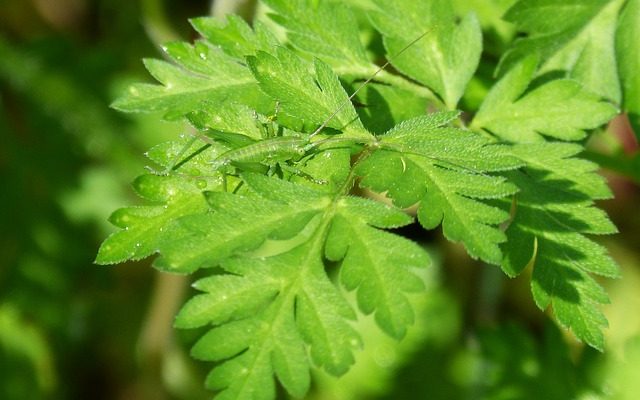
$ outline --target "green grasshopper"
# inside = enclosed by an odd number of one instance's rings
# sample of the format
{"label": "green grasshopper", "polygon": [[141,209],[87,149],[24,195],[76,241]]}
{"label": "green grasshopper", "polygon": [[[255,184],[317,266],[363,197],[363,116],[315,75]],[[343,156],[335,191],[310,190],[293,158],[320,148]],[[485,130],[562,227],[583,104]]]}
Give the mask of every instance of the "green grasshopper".
{"label": "green grasshopper", "polygon": [[[224,190],[226,190],[226,170],[229,166],[246,171],[257,171],[272,174],[278,169],[301,176],[320,184],[325,182],[314,178],[296,168],[294,164],[300,161],[321,145],[328,143],[344,143],[344,147],[360,144],[366,144],[361,140],[341,138],[329,138],[313,142],[312,139],[322,132],[334,117],[344,109],[364,87],[368,84],[396,58],[430,32],[426,31],[408,44],[381,66],[356,89],[318,128],[308,135],[298,134],[283,136],[281,131],[279,136],[275,129],[267,132],[267,137],[261,140],[256,140],[248,136],[236,133],[209,131],[207,135],[197,134],[185,146],[178,154],[175,159],[161,174],[166,174],[177,169],[191,158],[216,142],[221,142],[232,148],[219,155],[210,162],[211,170],[222,172]],[[177,162],[198,138],[208,143],[181,161]],[[278,103],[276,103],[276,116],[267,118],[272,124],[277,117]]]}
{"label": "green grasshopper", "polygon": [[[186,144],[162,174],[166,174],[177,169],[193,157],[215,144],[221,143],[231,148],[221,153],[209,163],[211,169],[222,173],[223,186],[226,186],[226,178],[230,167],[241,170],[272,174],[279,170],[302,176],[320,184],[325,182],[317,180],[296,168],[293,164],[301,160],[315,145],[310,143],[309,137],[306,137],[299,133],[287,130],[282,127],[275,128],[275,121],[277,117],[278,103],[276,103],[276,114],[270,117],[266,117],[267,123],[261,123],[258,116],[254,111],[254,118],[258,123],[263,138],[258,140],[243,134],[208,129],[205,134],[193,134],[193,138]],[[206,144],[179,162],[175,162],[181,158],[197,139],[203,140]]]}

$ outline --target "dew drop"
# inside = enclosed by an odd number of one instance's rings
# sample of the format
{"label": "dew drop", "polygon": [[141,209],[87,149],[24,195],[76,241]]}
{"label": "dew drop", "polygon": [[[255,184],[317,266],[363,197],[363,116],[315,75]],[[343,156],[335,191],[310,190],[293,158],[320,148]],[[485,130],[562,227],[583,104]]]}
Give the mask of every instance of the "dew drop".
{"label": "dew drop", "polygon": [[207,54],[203,52],[200,52],[199,55],[202,60],[206,60],[207,58]]}
{"label": "dew drop", "polygon": [[136,248],[140,248],[141,247],[141,243],[136,243],[135,246]]}
{"label": "dew drop", "polygon": [[196,185],[199,189],[203,189],[207,187],[207,182],[204,180],[201,179],[196,181]]}

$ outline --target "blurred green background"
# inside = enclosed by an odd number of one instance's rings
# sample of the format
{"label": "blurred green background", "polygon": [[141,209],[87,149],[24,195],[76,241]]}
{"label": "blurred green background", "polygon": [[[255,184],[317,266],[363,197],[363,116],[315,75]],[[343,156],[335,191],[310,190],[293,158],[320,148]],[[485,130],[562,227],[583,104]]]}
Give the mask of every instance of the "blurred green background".
{"label": "blurred green background", "polygon": [[[122,115],[108,106],[133,81],[150,81],[140,59],[161,56],[157,46],[167,40],[196,38],[186,18],[223,12],[232,1],[213,3],[202,0],[0,0],[0,399],[198,399],[211,397],[202,384],[210,366],[190,359],[187,351],[199,332],[174,331],[170,324],[188,289],[187,280],[154,272],[148,261],[103,268],[92,264],[99,244],[112,230],[106,219],[115,208],[137,202],[128,185],[145,167],[144,153],[149,147],[179,135],[185,126],[163,122],[156,115]],[[606,310],[610,323],[606,352],[601,354],[576,342],[533,306],[526,276],[508,281],[497,268],[474,264],[460,249],[434,237],[424,243],[441,262],[428,273],[429,293],[413,299],[421,315],[414,331],[399,345],[378,332],[368,317],[359,322],[367,343],[356,367],[339,381],[318,373],[311,399],[640,399],[640,251],[640,192],[637,182],[605,170],[617,198],[602,203],[622,233],[602,240],[622,267],[623,279],[603,282],[613,300]],[[614,164],[624,151],[638,153],[623,119],[589,143],[592,156]],[[481,15],[489,24],[510,2],[485,0]],[[486,37],[496,45],[510,33],[501,25]]]}

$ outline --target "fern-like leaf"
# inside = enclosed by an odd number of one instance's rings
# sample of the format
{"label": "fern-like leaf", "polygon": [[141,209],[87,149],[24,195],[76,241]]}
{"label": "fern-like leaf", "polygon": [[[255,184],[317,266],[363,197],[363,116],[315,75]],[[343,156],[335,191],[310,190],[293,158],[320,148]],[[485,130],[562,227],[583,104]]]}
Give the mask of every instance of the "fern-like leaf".
{"label": "fern-like leaf", "polygon": [[418,219],[426,229],[433,229],[442,222],[445,236],[450,240],[463,242],[471,256],[482,259],[490,263],[499,264],[502,257],[498,245],[507,239],[497,226],[509,217],[508,213],[483,203],[482,199],[500,198],[514,194],[518,189],[503,178],[486,174],[490,172],[518,168],[523,163],[507,153],[504,147],[491,145],[482,137],[471,132],[441,126],[456,115],[450,113],[426,116],[403,122],[380,138],[380,150],[375,152],[361,164],[357,172],[364,177],[360,184],[379,192],[386,192],[399,207],[407,207],[419,202]]}
{"label": "fern-like leaf", "polygon": [[531,150],[536,154],[536,165],[525,169],[525,173],[515,172],[509,174],[510,180],[519,187],[515,216],[506,232],[508,240],[502,247],[505,255],[502,266],[505,272],[512,277],[519,274],[526,265],[533,265],[532,290],[537,305],[543,310],[551,305],[559,322],[574,331],[578,337],[598,349],[603,349],[602,328],[606,326],[606,320],[599,310],[598,304],[609,302],[606,294],[589,274],[595,274],[608,277],[617,277],[619,273],[616,263],[608,256],[605,248],[586,237],[585,234],[610,234],[617,231],[604,213],[593,206],[593,197],[606,194],[606,187],[594,172],[595,165],[572,157],[581,150],[580,146],[563,144],[541,144],[534,146],[517,145],[513,149],[513,154],[527,160],[531,158]]}
{"label": "fern-like leaf", "polygon": [[538,54],[541,58],[541,73],[560,70],[567,71],[569,77],[577,81],[588,90],[615,102],[619,102],[621,93],[616,62],[616,45],[615,41],[616,27],[622,1],[607,1],[575,0],[568,2],[550,2],[546,0],[529,0],[516,2],[504,15],[506,20],[515,24],[517,29],[528,35],[515,41],[512,46],[504,55],[500,63],[500,72],[508,71],[517,63],[533,54]]}
{"label": "fern-like leaf", "polygon": [[600,96],[587,91],[576,81],[565,79],[557,79],[537,87],[526,93],[525,92],[537,69],[537,57],[533,55],[525,58],[517,64],[491,89],[474,119],[472,127],[486,129],[502,139],[513,142],[530,142],[541,141],[543,135],[563,140],[579,140],[586,136],[585,130],[598,127],[618,113],[615,107],[601,100]]}
{"label": "fern-like leaf", "polygon": [[[354,361],[353,350],[361,345],[359,337],[348,322],[356,316],[338,288],[329,280],[322,260],[324,254],[335,260],[342,260],[341,280],[349,290],[357,288],[360,308],[366,313],[375,311],[377,321],[384,330],[400,338],[413,319],[411,306],[406,300],[406,293],[420,289],[422,282],[411,272],[410,267],[423,267],[429,262],[425,252],[408,240],[380,231],[376,227],[395,227],[407,224],[412,220],[397,209],[366,200],[332,196],[300,185],[248,173],[244,178],[251,189],[251,197],[229,194],[215,197],[211,204],[216,210],[203,225],[210,232],[215,232],[225,240],[206,239],[217,243],[199,254],[207,253],[211,265],[219,264],[225,273],[200,280],[194,286],[203,293],[192,298],[181,311],[176,321],[177,326],[185,328],[213,325],[212,329],[194,346],[193,353],[197,358],[223,362],[214,369],[209,378],[210,387],[221,391],[220,398],[272,398],[274,374],[292,395],[301,396],[308,390],[310,362],[336,376],[345,373]],[[244,222],[236,209],[251,214],[247,204],[249,200],[264,207],[277,209],[271,214],[280,216],[277,224],[261,226],[260,221]],[[266,236],[281,244],[278,252],[264,256],[259,248],[252,256],[246,251],[262,243]],[[361,236],[344,241],[344,221],[359,220],[354,229]],[[240,244],[235,237],[228,237],[236,231],[254,240]],[[223,350],[218,346],[220,339],[228,335],[234,336]],[[181,250],[183,255],[192,253],[204,245],[205,239],[192,248]],[[312,218],[301,220],[298,215],[303,205]],[[232,219],[240,224],[233,230],[224,231],[224,227]],[[287,241],[293,232],[302,235],[302,240]],[[360,280],[358,271],[366,271],[366,281]],[[359,258],[362,252],[368,253],[371,257]],[[275,233],[283,230],[284,225],[289,234]],[[234,256],[234,251],[242,251],[243,255]],[[257,230],[271,233],[258,235]],[[272,198],[276,192],[279,204]],[[374,217],[366,211],[375,211]],[[308,346],[310,360],[305,350]]]}
{"label": "fern-like leaf", "polygon": [[384,35],[384,45],[390,55],[395,54],[417,36],[415,32],[427,32],[426,36],[408,50],[406,55],[392,60],[394,66],[407,75],[428,87],[438,94],[449,109],[454,110],[478,64],[482,47],[482,36],[479,23],[474,14],[468,14],[458,25],[450,1],[399,1],[393,2],[382,0],[375,0],[378,9],[370,12],[370,18],[375,27]]}
{"label": "fern-like leaf", "polygon": [[205,199],[198,184],[194,181],[190,182],[172,177],[164,177],[152,175],[142,175],[135,180],[134,187],[143,198],[158,203],[154,205],[122,208],[113,213],[110,220],[113,224],[121,229],[107,238],[101,246],[96,259],[97,264],[111,264],[118,263],[128,260],[138,260],[149,256],[159,251],[163,243],[171,240],[175,233],[171,226],[177,220],[185,216],[202,212],[208,209]]}

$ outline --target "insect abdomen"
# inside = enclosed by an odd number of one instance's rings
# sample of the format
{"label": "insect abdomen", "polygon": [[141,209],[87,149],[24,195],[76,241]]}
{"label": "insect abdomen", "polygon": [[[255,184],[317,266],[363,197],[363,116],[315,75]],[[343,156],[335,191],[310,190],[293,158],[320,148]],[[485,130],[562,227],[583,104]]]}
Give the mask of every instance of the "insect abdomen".
{"label": "insect abdomen", "polygon": [[264,140],[235,149],[230,150],[224,153],[213,162],[215,168],[235,162],[242,163],[256,163],[274,161],[282,161],[294,159],[304,154],[304,146],[306,143],[303,139],[286,137],[277,137]]}

